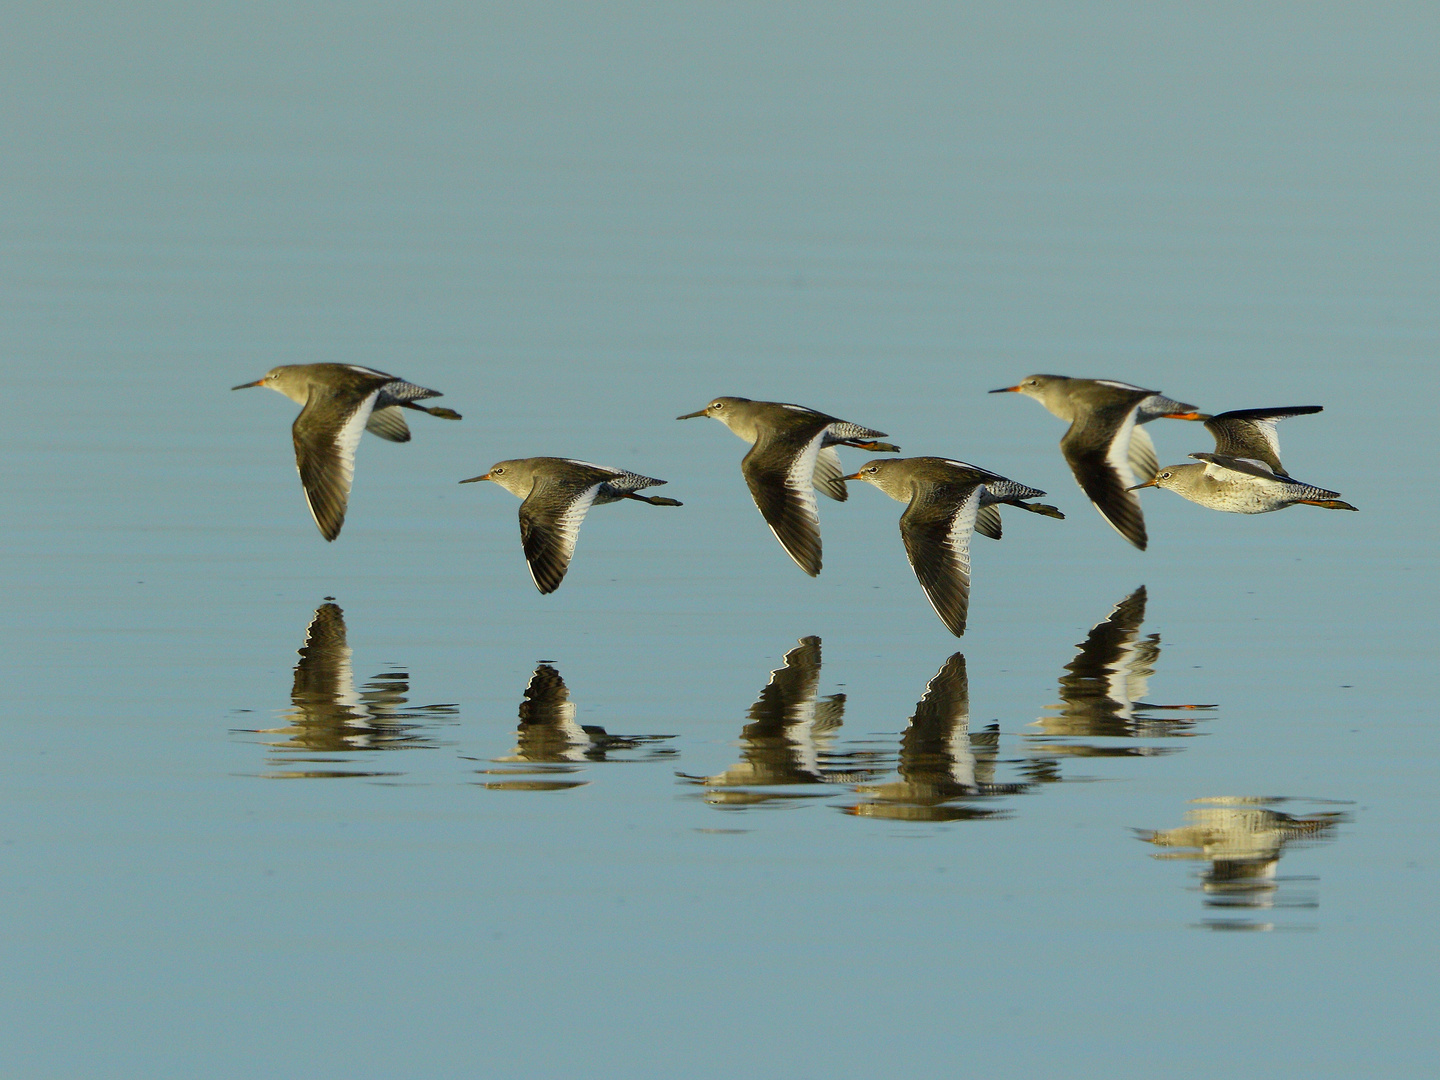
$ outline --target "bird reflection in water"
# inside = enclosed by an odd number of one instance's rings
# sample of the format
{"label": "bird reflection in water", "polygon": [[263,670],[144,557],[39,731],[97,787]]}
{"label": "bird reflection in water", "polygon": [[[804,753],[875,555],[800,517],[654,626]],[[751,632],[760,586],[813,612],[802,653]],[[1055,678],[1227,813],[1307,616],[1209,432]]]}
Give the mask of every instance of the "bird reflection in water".
{"label": "bird reflection in water", "polygon": [[[1293,888],[1293,883],[1314,878],[1280,877],[1276,869],[1285,849],[1334,841],[1337,826],[1348,819],[1344,813],[1331,811],[1294,816],[1271,808],[1281,799],[1222,797],[1193,800],[1199,807],[1186,812],[1186,825],[1165,831],[1136,831],[1139,838],[1160,847],[1187,849],[1155,855],[1160,859],[1204,860],[1209,864],[1198,874],[1206,907],[1237,911],[1266,911],[1319,907],[1315,894]],[[1205,920],[1201,925],[1209,929],[1269,931],[1277,927],[1272,918],[1230,917]]]}
{"label": "bird reflection in water", "polygon": [[[1199,718],[1181,715],[1155,716],[1156,712],[1186,713],[1216,708],[1212,705],[1157,705],[1143,700],[1161,650],[1159,634],[1140,635],[1147,595],[1143,585],[1116,605],[1107,618],[1094,626],[1059,680],[1060,703],[1046,707],[1050,713],[1033,722],[1042,734],[1028,736],[1033,761],[1027,771],[1036,782],[1059,781],[1059,760],[1068,757],[1144,757],[1172,753],[1177,747],[1068,741],[1094,738],[1136,740],[1190,736]],[[1065,738],[1064,744],[1041,743],[1040,739]]]}
{"label": "bird reflection in water", "polygon": [[955,801],[1024,793],[1032,784],[995,782],[999,737],[998,724],[972,735],[969,729],[969,692],[965,657],[958,652],[950,657],[927,685],[902,738],[898,766],[899,780],[855,788],[863,801],[845,810],[852,815],[909,821],[978,820],[1005,816],[1004,812],[971,805],[955,805]]}
{"label": "bird reflection in water", "polygon": [[792,799],[822,797],[829,792],[780,792],[755,789],[804,785],[847,784],[876,777],[885,770],[875,767],[883,755],[864,750],[838,750],[834,738],[843,721],[845,694],[818,696],[821,662],[821,639],[811,636],[800,639],[799,646],[785,655],[783,667],[776,669],[747,714],[751,722],[743,727],[740,738],[742,759],[719,774],[704,777],[679,774],[683,779],[706,787],[705,801],[720,808],[737,808]]}
{"label": "bird reflection in water", "polygon": [[[302,756],[436,747],[436,742],[423,730],[435,721],[458,712],[454,704],[407,707],[410,675],[402,671],[386,671],[376,675],[357,693],[343,610],[331,601],[317,608],[308,626],[294,671],[291,708],[286,711],[287,726],[260,731],[281,738],[266,745],[286,756],[271,760],[272,765],[340,763],[344,758]],[[268,778],[324,778],[366,776],[392,776],[398,773],[324,768],[287,769],[265,774]]]}
{"label": "bird reflection in water", "polygon": [[491,759],[507,768],[482,770],[485,774],[510,776],[523,775],[529,779],[485,781],[482,786],[494,790],[567,790],[585,785],[588,781],[542,778],[575,773],[580,763],[611,761],[611,755],[639,750],[643,753],[616,760],[654,760],[673,757],[676,751],[651,746],[674,737],[666,735],[621,736],[608,734],[603,727],[579,724],[576,720],[576,707],[560,672],[549,663],[538,664],[525,690],[519,710],[516,747],[509,756]]}

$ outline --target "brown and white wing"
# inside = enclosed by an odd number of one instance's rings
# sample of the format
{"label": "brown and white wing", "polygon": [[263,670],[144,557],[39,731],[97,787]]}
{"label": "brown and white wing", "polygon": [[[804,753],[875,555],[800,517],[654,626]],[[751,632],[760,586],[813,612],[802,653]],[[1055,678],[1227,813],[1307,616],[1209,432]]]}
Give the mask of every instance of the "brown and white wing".
{"label": "brown and white wing", "polygon": [[934,610],[950,631],[957,636],[963,635],[966,624],[970,583],[969,547],[981,498],[981,485],[976,483],[958,500],[930,500],[922,493],[915,498],[900,519],[900,530],[912,567]]}
{"label": "brown and white wing", "polygon": [[813,479],[824,436],[824,426],[811,426],[779,437],[759,440],[742,461],[742,470],[757,507],[786,552],[809,576],[817,576],[821,569],[821,543]]}
{"label": "brown and white wing", "polygon": [[1143,426],[1136,424],[1131,429],[1128,453],[1128,462],[1133,477],[1148,479],[1158,472],[1158,459],[1152,439]]}
{"label": "brown and white wing", "polygon": [[397,406],[387,406],[373,409],[366,424],[366,430],[387,441],[402,443],[410,441],[411,433],[401,408]]}
{"label": "brown and white wing", "polygon": [[969,713],[968,680],[964,654],[956,653],[950,657],[929,683],[911,718],[911,728],[924,729],[932,735],[948,739],[957,728],[968,735]]}
{"label": "brown and white wing", "polygon": [[1258,459],[1237,457],[1215,453],[1192,453],[1191,457],[1206,463],[1206,475],[1219,479],[1234,480],[1233,476],[1226,477],[1226,473],[1238,473],[1265,480],[1284,480],[1289,478],[1277,474],[1268,463]]}
{"label": "brown and white wing", "polygon": [[299,651],[299,661],[295,667],[291,698],[297,708],[332,707],[338,705],[356,705],[359,700],[355,693],[351,663],[352,651],[348,646],[345,620],[341,609],[335,603],[325,603],[316,610],[306,631],[305,642]]}
{"label": "brown and white wing", "polygon": [[519,516],[522,545],[533,581],[542,594],[552,593],[561,584],[573,556],[581,524],[603,486],[604,480],[588,477],[577,484],[549,481],[538,482],[520,506]]}
{"label": "brown and white wing", "polygon": [[355,450],[371,414],[379,389],[372,388],[354,397],[320,393],[314,390],[292,427],[298,469],[308,504],[317,525],[327,541],[334,541],[343,525],[353,478]]}
{"label": "brown and white wing", "polygon": [[1130,463],[1130,445],[1135,427],[1135,408],[1131,405],[1124,410],[1103,410],[1092,414],[1084,421],[1073,424],[1061,441],[1061,449],[1079,485],[1107,522],[1136,547],[1144,551],[1147,544],[1147,535],[1139,499],[1129,488],[1135,484]]}
{"label": "brown and white wing", "polygon": [[998,540],[1002,538],[1002,523],[998,506],[992,504],[981,506],[977,512],[975,527],[976,532],[991,539]]}
{"label": "brown and white wing", "polygon": [[832,446],[828,447],[822,446],[817,454],[813,478],[813,485],[815,490],[833,500],[842,502],[848,500],[848,488],[843,478],[844,472],[837,450]]}
{"label": "brown and white wing", "polygon": [[1205,424],[1216,440],[1216,454],[1228,457],[1250,459],[1262,462],[1281,475],[1286,475],[1279,457],[1278,434],[1276,428],[1277,421],[1291,416],[1312,414],[1322,411],[1322,406],[1303,406],[1240,410],[1234,410],[1211,417]]}
{"label": "brown and white wing", "polygon": [[[785,654],[783,666],[772,671],[770,679],[748,712],[748,717],[754,721],[769,722],[777,733],[785,725],[800,719],[813,710],[818,691],[821,666],[821,638],[813,636],[800,639],[798,647]],[[756,733],[747,727],[747,732]]]}

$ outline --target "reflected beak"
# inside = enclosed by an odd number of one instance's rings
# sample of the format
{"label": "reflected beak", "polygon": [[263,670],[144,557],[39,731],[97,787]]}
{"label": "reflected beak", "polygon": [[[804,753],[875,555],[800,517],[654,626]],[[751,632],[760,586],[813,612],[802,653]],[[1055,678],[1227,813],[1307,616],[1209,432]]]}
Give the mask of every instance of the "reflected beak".
{"label": "reflected beak", "polygon": [[1134,491],[1142,488],[1153,487],[1157,486],[1154,477],[1151,480],[1135,485],[1127,489],[1129,491]]}
{"label": "reflected beak", "polygon": [[679,416],[675,419],[681,420],[685,419],[703,417],[707,415],[707,409],[700,409],[702,410]]}
{"label": "reflected beak", "polygon": [[232,390],[236,390],[263,385],[265,380],[262,378],[254,381],[241,384],[232,388]]}
{"label": "reflected beak", "polygon": [[482,475],[459,481],[461,484],[483,481],[491,479],[490,473],[488,472]]}
{"label": "reflected beak", "polygon": [[1019,392],[1021,388],[1018,384],[1017,386],[1012,386],[989,391],[989,393],[1016,392]]}

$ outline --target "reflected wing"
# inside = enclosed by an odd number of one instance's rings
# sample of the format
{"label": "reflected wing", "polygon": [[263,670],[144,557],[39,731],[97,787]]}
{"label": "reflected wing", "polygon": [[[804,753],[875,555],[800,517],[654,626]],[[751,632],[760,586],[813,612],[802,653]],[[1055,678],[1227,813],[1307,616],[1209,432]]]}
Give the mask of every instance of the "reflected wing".
{"label": "reflected wing", "polygon": [[352,653],[347,642],[346,626],[342,610],[335,603],[326,603],[316,610],[306,631],[305,643],[299,650],[300,659],[295,668],[291,699],[297,707],[351,705],[356,703],[351,664]]}
{"label": "reflected wing", "polygon": [[799,647],[791,650],[784,656],[784,666],[772,671],[770,679],[748,712],[749,719],[775,724],[777,728],[794,721],[807,719],[813,712],[818,691],[821,663],[821,638],[811,636],[800,639]]}
{"label": "reflected wing", "polygon": [[924,731],[932,737],[947,740],[958,725],[968,732],[969,709],[968,680],[965,657],[961,652],[951,656],[927,685],[925,693],[917,704],[911,720],[911,730]]}
{"label": "reflected wing", "polygon": [[969,546],[981,497],[981,484],[977,482],[959,500],[915,498],[900,519],[900,529],[911,564],[934,610],[952,633],[960,637],[965,631],[970,581]]}
{"label": "reflected wing", "polygon": [[1106,619],[1092,627],[1074,659],[1066,667],[1068,674],[1060,678],[1060,693],[1068,714],[1079,717],[1092,714],[1132,716],[1132,702],[1140,699],[1158,653],[1155,642],[1138,642],[1138,633],[1144,617],[1147,590],[1142,586],[1116,605]]}

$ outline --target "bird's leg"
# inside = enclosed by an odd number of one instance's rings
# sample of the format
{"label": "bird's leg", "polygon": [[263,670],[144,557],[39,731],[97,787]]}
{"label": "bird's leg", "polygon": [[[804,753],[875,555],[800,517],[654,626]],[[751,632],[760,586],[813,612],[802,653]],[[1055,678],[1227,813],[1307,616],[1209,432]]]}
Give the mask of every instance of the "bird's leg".
{"label": "bird's leg", "polygon": [[1325,500],[1303,499],[1299,503],[1331,509],[1358,511],[1358,508],[1346,502],[1339,500]]}
{"label": "bird's leg", "polygon": [[1007,503],[1034,513],[1063,520],[1065,516],[1058,508],[1045,504],[1027,502],[1019,499],[1003,500]]}
{"label": "bird's leg", "polygon": [[899,452],[901,448],[894,444],[875,441],[863,441],[856,439],[841,440],[841,444],[856,448],[869,450],[873,452]]}
{"label": "bird's leg", "polygon": [[684,504],[677,500],[661,497],[648,497],[633,493],[628,493],[623,497],[657,506],[681,506]]}
{"label": "bird's leg", "polygon": [[429,407],[408,401],[399,403],[402,407],[427,413],[438,418],[456,420],[462,419],[461,414],[450,409],[442,407]]}

